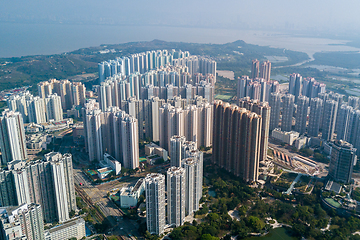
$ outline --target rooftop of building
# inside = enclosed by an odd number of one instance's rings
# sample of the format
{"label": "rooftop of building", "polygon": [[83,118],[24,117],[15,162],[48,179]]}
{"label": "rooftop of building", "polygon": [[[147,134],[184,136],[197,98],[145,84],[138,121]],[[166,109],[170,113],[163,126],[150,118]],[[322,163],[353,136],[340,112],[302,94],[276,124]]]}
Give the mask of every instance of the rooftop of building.
{"label": "rooftop of building", "polygon": [[72,219],[60,225],[54,227],[48,230],[51,233],[62,230],[69,227],[79,224],[81,224],[85,222],[83,218],[79,217],[81,218],[78,218]]}

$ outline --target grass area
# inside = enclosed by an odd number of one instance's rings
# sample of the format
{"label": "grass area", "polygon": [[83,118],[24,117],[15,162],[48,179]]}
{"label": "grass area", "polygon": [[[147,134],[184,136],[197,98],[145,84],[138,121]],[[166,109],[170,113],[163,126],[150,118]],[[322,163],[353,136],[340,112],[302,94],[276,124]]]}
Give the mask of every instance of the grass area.
{"label": "grass area", "polygon": [[325,198],[325,201],[331,205],[337,208],[338,208],[342,205],[338,203],[338,202],[331,198]]}
{"label": "grass area", "polygon": [[226,100],[224,101],[229,100],[234,96],[225,95],[222,95],[218,94],[219,95],[215,95],[215,99]]}

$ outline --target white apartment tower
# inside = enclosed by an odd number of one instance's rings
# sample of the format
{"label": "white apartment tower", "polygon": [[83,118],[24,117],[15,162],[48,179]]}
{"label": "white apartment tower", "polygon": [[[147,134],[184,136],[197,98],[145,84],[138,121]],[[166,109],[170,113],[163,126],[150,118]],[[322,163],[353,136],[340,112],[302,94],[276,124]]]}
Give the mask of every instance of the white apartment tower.
{"label": "white apartment tower", "polygon": [[145,178],[146,203],[146,212],[147,214],[146,219],[147,225],[147,229],[151,234],[155,234],[159,235],[163,233],[165,226],[165,176],[161,174],[154,173],[148,174]]}
{"label": "white apartment tower", "polygon": [[309,102],[309,98],[305,96],[299,96],[297,101],[296,120],[295,127],[295,131],[299,132],[300,134],[300,135],[306,132],[307,115],[308,111]]}
{"label": "white apartment tower", "polygon": [[295,100],[295,96],[291,94],[286,94],[284,97],[283,104],[282,117],[281,126],[281,130],[284,131],[291,131],[292,129],[292,122],[294,110],[295,104],[294,106]]}
{"label": "white apartment tower", "polygon": [[39,240],[45,240],[44,231],[44,226],[42,213],[40,205],[34,204],[25,204],[18,207],[9,207],[4,209],[0,209],[0,239],[16,239]]}
{"label": "white apartment tower", "polygon": [[61,99],[55,92],[54,94],[50,95],[48,95],[45,99],[46,112],[47,116],[47,121],[50,121],[52,118],[54,121],[58,121],[63,120],[63,113]]}
{"label": "white apartment tower", "polygon": [[122,121],[122,130],[121,128],[122,139],[123,162],[125,168],[134,169],[138,167],[139,167],[139,150],[138,146],[139,141],[138,136],[138,123],[137,119],[129,115],[127,115]]}
{"label": "white apartment tower", "polygon": [[170,166],[179,167],[181,167],[182,153],[183,144],[186,142],[186,138],[183,136],[179,136],[175,135],[170,138]]}
{"label": "white apartment tower", "polygon": [[33,122],[38,124],[47,122],[46,121],[46,111],[45,102],[43,98],[37,97],[33,97],[32,99],[27,102],[28,108],[29,122]]}
{"label": "white apartment tower", "polygon": [[27,160],[27,155],[25,137],[25,133],[22,116],[19,112],[15,112],[7,110],[5,110],[0,118],[0,146],[2,154],[2,164],[5,165],[9,162],[16,160]]}
{"label": "white apartment tower", "polygon": [[168,224],[177,227],[181,226],[184,222],[185,218],[185,169],[180,167],[170,167],[167,172],[167,214]]}
{"label": "white apartment tower", "polygon": [[201,196],[202,192],[202,179],[202,161],[199,160],[194,157],[189,157],[191,158],[187,158],[182,161],[182,166],[185,170],[186,171],[185,194],[185,210],[186,216],[192,214],[199,209],[199,200],[200,200],[199,196]]}
{"label": "white apartment tower", "polygon": [[319,131],[321,120],[323,105],[323,100],[319,98],[311,98],[310,103],[310,107],[309,120],[308,129],[307,131],[310,136],[317,137],[319,133]]}

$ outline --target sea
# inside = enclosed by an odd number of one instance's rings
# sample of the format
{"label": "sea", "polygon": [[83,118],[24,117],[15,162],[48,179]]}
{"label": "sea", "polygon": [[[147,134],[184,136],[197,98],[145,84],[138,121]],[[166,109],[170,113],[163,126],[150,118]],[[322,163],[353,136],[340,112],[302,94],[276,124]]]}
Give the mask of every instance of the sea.
{"label": "sea", "polygon": [[351,47],[345,45],[348,40],[343,40],[312,37],[308,37],[280,32],[231,29],[207,28],[153,26],[132,26],[110,25],[75,25],[55,23],[51,24],[17,23],[0,22],[0,58],[17,57],[31,55],[44,55],[57,54],[94,46],[98,46],[102,44],[119,44],[128,42],[149,41],[156,39],[167,41],[221,44],[241,40],[247,43],[263,46],[268,46],[304,52],[311,57],[315,52],[334,51],[360,51],[359,48]]}

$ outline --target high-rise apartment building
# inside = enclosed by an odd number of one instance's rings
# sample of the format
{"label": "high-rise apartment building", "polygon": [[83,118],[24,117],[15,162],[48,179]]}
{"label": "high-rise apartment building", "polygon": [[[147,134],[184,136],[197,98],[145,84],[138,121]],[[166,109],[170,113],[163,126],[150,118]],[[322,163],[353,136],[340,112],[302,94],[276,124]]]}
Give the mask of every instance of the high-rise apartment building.
{"label": "high-rise apartment building", "polygon": [[329,169],[329,176],[336,181],[338,181],[346,183],[350,183],[352,175],[354,163],[356,162],[356,150],[352,145],[345,141],[337,140],[331,144],[332,148],[331,156],[330,160]]}
{"label": "high-rise apartment building", "polygon": [[54,94],[48,95],[45,99],[45,104],[47,117],[47,121],[49,121],[52,119],[55,121],[59,121],[63,120],[63,112],[61,100],[60,96],[58,96],[55,92]]}
{"label": "high-rise apartment building", "polygon": [[185,188],[185,184],[186,180],[185,179],[186,173],[184,168],[178,167],[170,167],[167,172],[167,214],[168,224],[177,227],[181,226],[184,222],[185,218],[185,193],[186,189]]}
{"label": "high-rise apartment building", "polygon": [[308,110],[309,102],[309,98],[305,96],[300,96],[298,97],[296,115],[295,130],[301,134],[305,133],[306,131],[306,127]]}
{"label": "high-rise apartment building", "polygon": [[4,207],[5,206],[14,206],[18,205],[17,202],[16,190],[15,188],[14,179],[11,171],[5,170],[0,169],[0,206]]}
{"label": "high-rise apartment building", "polygon": [[145,138],[149,138],[153,141],[158,141],[160,140],[159,131],[159,110],[161,106],[165,104],[165,100],[163,99],[159,99],[158,97],[154,97],[148,100],[144,100],[143,105],[144,103],[144,117],[145,125],[144,123],[145,131]]}
{"label": "high-rise apartment building", "polygon": [[62,80],[60,81],[55,79],[51,79],[48,81],[38,83],[38,90],[40,98],[46,98],[50,95],[56,93],[60,97],[61,101],[61,107],[63,110],[67,110],[71,109],[73,105],[81,105],[85,104],[85,96],[86,88],[82,83],[78,82],[71,82],[68,80]]}
{"label": "high-rise apartment building", "polygon": [[259,76],[260,62],[256,59],[254,60],[252,60],[251,76],[251,79],[258,78]]}
{"label": "high-rise apartment building", "polygon": [[355,110],[359,108],[360,104],[360,98],[358,97],[353,96],[349,96],[348,99],[348,105],[352,107],[354,108],[352,109],[356,109]]}
{"label": "high-rise apartment building", "polygon": [[41,206],[37,204],[26,204],[16,207],[0,208],[0,239],[16,239],[39,240],[45,240],[44,231],[44,226],[42,213]]}
{"label": "high-rise apartment building", "polygon": [[172,106],[169,104],[164,104],[159,110],[159,124],[160,146],[167,150],[169,149],[169,145],[170,137],[174,135],[184,136],[184,111],[180,108],[176,108]]}
{"label": "high-rise apartment building", "polygon": [[53,221],[64,222],[69,220],[69,212],[76,209],[75,193],[73,180],[72,159],[70,154],[61,155],[60,153],[54,153],[52,152],[45,155],[43,160],[40,160],[28,163],[24,168],[26,170],[28,179],[31,202],[41,204],[45,222],[55,222]]}
{"label": "high-rise apartment building", "polygon": [[293,113],[294,113],[295,103],[295,99],[294,95],[290,94],[286,94],[283,99],[282,119],[281,124],[281,130],[284,131],[292,131]]}
{"label": "high-rise apartment building", "polygon": [[319,133],[321,119],[323,106],[323,100],[319,98],[312,98],[310,101],[310,107],[309,120],[308,129],[307,131],[310,136],[317,137]]}
{"label": "high-rise apartment building", "polygon": [[125,168],[132,169],[139,167],[139,150],[138,145],[139,147],[138,128],[138,123],[137,119],[131,116],[127,115],[122,120],[121,126],[122,126],[121,132],[122,140],[123,161],[123,165]]}
{"label": "high-rise apartment building", "polygon": [[300,74],[296,74],[294,73],[290,75],[289,80],[289,94],[291,94],[295,96],[295,100],[302,92],[302,76]]}
{"label": "high-rise apartment building", "polygon": [[342,104],[340,108],[337,110],[339,111],[337,119],[338,124],[336,124],[337,129],[337,134],[336,139],[341,140],[343,140],[350,143],[351,141],[351,135],[353,131],[352,127],[353,127],[354,114],[353,113],[354,109],[352,107],[345,104]]}
{"label": "high-rise apartment building", "polygon": [[21,92],[18,94],[11,95],[7,101],[8,108],[12,111],[16,112],[20,112],[22,116],[24,123],[29,123],[29,117],[28,106],[28,102],[32,97],[32,95],[27,91],[23,91],[25,92]]}
{"label": "high-rise apartment building", "polygon": [[322,130],[322,139],[323,139],[327,141],[332,141],[336,123],[338,106],[338,102],[334,100],[326,100],[324,110],[324,114]]}
{"label": "high-rise apartment building", "polygon": [[270,120],[269,128],[271,132],[274,128],[278,128],[280,120],[281,104],[282,103],[281,100],[282,97],[280,93],[271,93],[270,97],[269,106],[271,107]]}
{"label": "high-rise apartment building", "polygon": [[148,174],[145,178],[146,207],[146,217],[147,229],[151,234],[155,234],[159,235],[162,234],[165,228],[165,176],[161,174],[153,173],[152,174]]}
{"label": "high-rise apartment building", "polygon": [[5,110],[0,118],[0,146],[2,155],[1,160],[2,165],[6,165],[9,162],[16,160],[26,160],[27,158],[26,143],[24,126],[22,116],[19,112],[15,112],[7,110]]}
{"label": "high-rise apartment building", "polygon": [[86,90],[85,85],[80,82],[73,82],[71,87],[72,97],[72,105],[78,106],[79,105],[83,106],[85,104],[86,100],[86,95],[85,97]]}
{"label": "high-rise apartment building", "polygon": [[194,155],[190,152],[186,154],[189,156],[182,161],[182,166],[185,170],[186,177],[185,186],[185,210],[186,216],[190,215],[199,210],[200,199],[202,194],[202,184],[203,168],[202,155],[198,156],[198,151],[194,150]]}
{"label": "high-rise apartment building", "polygon": [[269,102],[261,102],[257,100],[251,100],[247,97],[239,100],[239,107],[241,108],[245,108],[250,111],[254,112],[262,117],[261,126],[261,135],[260,150],[259,148],[260,153],[259,160],[261,161],[265,161],[267,157],[268,142],[271,113],[271,108],[268,103]]}
{"label": "high-rise apartment building", "polygon": [[260,73],[259,77],[265,79],[265,81],[270,81],[271,69],[271,63],[270,61],[266,61],[262,63],[260,67]]}
{"label": "high-rise apartment building", "polygon": [[179,136],[175,135],[170,138],[170,166],[179,167],[181,167],[182,155],[182,151],[183,145],[186,141],[186,138],[183,136]]}
{"label": "high-rise apartment building", "polygon": [[110,107],[107,111],[103,112],[95,106],[91,104],[86,106],[88,107],[83,111],[85,114],[84,127],[86,138],[87,153],[88,152],[90,161],[103,159],[103,154],[107,153],[113,156],[125,166],[123,167],[135,169],[139,166],[138,145],[139,141],[138,130],[138,123],[137,119],[127,114],[116,107]]}
{"label": "high-rise apartment building", "polygon": [[249,111],[243,108],[220,101],[215,101],[214,106],[213,140],[213,163],[223,168],[246,181],[250,182],[257,181],[259,164],[261,136],[261,123],[262,119],[260,115]]}
{"label": "high-rise apartment building", "polygon": [[27,102],[28,106],[28,108],[29,122],[38,123],[36,124],[44,123],[47,121],[46,116],[46,111],[45,102],[43,98],[37,97],[33,97]]}

